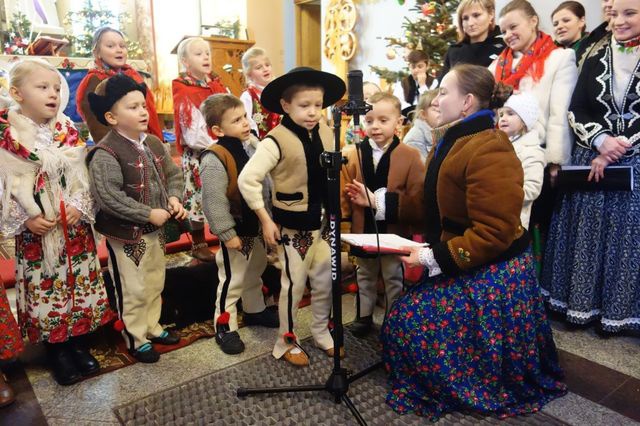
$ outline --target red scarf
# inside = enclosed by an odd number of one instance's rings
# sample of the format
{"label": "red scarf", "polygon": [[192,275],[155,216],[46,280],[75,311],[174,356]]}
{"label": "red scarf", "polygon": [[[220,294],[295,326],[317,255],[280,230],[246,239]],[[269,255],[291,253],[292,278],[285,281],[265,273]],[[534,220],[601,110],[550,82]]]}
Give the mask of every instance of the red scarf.
{"label": "red scarf", "polygon": [[281,122],[281,116],[278,114],[270,111],[265,108],[260,101],[260,97],[261,91],[253,85],[248,85],[247,90],[252,100],[253,110],[253,114],[252,118],[258,127],[258,136],[261,140],[274,128]]}
{"label": "red scarf", "polygon": [[[144,82],[144,78],[134,69],[130,66],[126,64],[118,70],[108,66],[99,59],[95,59],[95,68],[90,69],[87,74],[80,83],[77,90],[76,101],[77,112],[84,119],[80,106],[82,100],[88,96],[87,91],[88,83],[92,76],[98,77],[101,81],[118,74],[121,73],[130,77],[139,84]],[[153,95],[147,86],[146,97],[146,104],[149,115],[148,133],[155,135],[161,140],[164,140],[162,133],[162,128],[159,121],[156,109]]]}
{"label": "red scarf", "polygon": [[[228,93],[227,89],[222,83],[219,77],[213,74],[209,74],[209,81],[199,80],[187,73],[181,73],[180,76],[172,81],[172,88],[174,108],[174,123],[176,138],[176,149],[182,154],[184,141],[182,135],[182,127],[189,127],[192,122],[192,107],[199,108],[203,101],[211,95],[219,93]],[[217,138],[208,127],[208,133],[215,141]]]}
{"label": "red scarf", "polygon": [[523,57],[516,67],[515,71],[512,70],[513,58],[513,50],[508,47],[503,50],[498,59],[495,75],[496,82],[502,82],[513,87],[514,89],[518,90],[521,79],[527,75],[531,76],[534,82],[538,82],[544,74],[544,63],[552,51],[559,47],[555,44],[550,36],[543,32],[539,32],[536,40],[529,50],[525,52]]}

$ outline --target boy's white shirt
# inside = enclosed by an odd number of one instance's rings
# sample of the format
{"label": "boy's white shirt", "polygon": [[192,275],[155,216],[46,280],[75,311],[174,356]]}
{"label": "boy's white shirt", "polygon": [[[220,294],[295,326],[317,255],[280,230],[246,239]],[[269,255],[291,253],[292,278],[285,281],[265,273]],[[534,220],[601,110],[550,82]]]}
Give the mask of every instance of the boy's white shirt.
{"label": "boy's white shirt", "polygon": [[[403,110],[411,105],[405,99],[404,95],[404,91],[400,82],[397,82],[394,87],[393,95],[397,97],[400,101],[401,105],[401,109]],[[430,87],[425,84],[418,87],[418,91],[420,95],[421,95],[428,90],[435,89],[438,85],[438,80],[434,79]],[[418,99],[414,100],[417,104]]]}

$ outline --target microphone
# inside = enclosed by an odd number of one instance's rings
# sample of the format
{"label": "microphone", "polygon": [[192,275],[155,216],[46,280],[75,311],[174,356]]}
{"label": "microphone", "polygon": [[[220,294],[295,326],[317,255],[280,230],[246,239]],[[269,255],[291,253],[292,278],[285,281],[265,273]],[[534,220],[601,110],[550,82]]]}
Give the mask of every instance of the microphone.
{"label": "microphone", "polygon": [[353,103],[355,107],[359,107],[364,104],[363,85],[363,74],[361,70],[353,70],[348,72],[348,102]]}
{"label": "microphone", "polygon": [[363,92],[363,74],[361,70],[352,70],[348,72],[347,80],[348,78],[348,101],[343,110],[347,115],[353,116],[354,127],[358,128],[360,123],[360,114],[366,114],[371,108],[371,106],[365,102]]}

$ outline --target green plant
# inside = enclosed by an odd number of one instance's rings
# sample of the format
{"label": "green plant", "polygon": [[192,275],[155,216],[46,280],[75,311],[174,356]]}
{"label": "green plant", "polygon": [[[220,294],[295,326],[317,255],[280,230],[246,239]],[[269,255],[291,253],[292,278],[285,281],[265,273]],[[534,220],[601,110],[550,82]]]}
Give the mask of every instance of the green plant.
{"label": "green plant", "polygon": [[[105,26],[111,26],[120,30],[130,23],[131,19],[128,13],[121,13],[117,15],[110,10],[106,1],[100,0],[85,0],[83,8],[76,12],[69,12],[63,21],[67,30],[66,37],[70,42],[70,56],[85,57],[92,57],[92,51],[93,35],[98,28]],[[125,34],[129,58],[136,59],[142,58],[143,52],[139,42],[128,39]],[[81,30],[77,29],[81,26]]]}

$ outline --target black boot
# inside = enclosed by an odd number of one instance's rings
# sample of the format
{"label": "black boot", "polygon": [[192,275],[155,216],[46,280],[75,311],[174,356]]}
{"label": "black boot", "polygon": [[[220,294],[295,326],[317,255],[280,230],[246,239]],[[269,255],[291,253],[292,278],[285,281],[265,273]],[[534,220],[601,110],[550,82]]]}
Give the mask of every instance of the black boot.
{"label": "black boot", "polygon": [[349,328],[351,332],[355,337],[362,338],[366,337],[372,329],[373,323],[372,316],[371,315],[363,317],[356,318],[356,319]]}
{"label": "black boot", "polygon": [[279,328],[279,321],[278,310],[266,308],[262,311],[257,313],[243,313],[243,321],[245,325],[256,325],[263,326],[269,328]]}
{"label": "black boot", "polygon": [[70,338],[69,345],[69,351],[76,367],[82,376],[87,376],[95,373],[99,371],[100,367],[99,363],[95,357],[93,357],[87,348],[84,336]]}
{"label": "black boot", "polygon": [[57,383],[64,386],[73,384],[81,380],[82,376],[76,367],[68,347],[68,342],[53,344],[45,343],[47,350],[47,356],[53,376]]}

